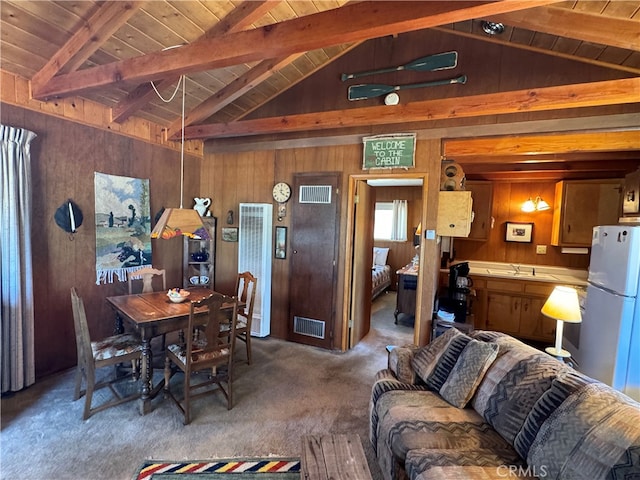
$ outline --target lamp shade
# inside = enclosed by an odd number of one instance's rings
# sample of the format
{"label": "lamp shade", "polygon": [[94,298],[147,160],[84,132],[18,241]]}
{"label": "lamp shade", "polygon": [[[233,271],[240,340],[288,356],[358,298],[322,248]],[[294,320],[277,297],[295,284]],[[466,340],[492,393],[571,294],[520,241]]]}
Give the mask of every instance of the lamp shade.
{"label": "lamp shade", "polygon": [[151,238],[169,239],[179,235],[184,235],[193,238],[197,238],[205,240],[210,238],[208,233],[202,222],[201,218],[198,212],[192,209],[174,208],[166,208],[151,233]]}
{"label": "lamp shade", "polygon": [[577,291],[573,288],[564,286],[556,286],[551,294],[541,309],[542,314],[553,319],[569,323],[579,323],[582,321]]}
{"label": "lamp shade", "polygon": [[522,205],[521,209],[523,212],[530,213],[535,211],[536,210],[536,206],[532,199],[530,198]]}
{"label": "lamp shade", "polygon": [[541,211],[548,210],[551,208],[549,204],[544,200],[542,198],[538,197],[537,199],[536,206],[536,210]]}

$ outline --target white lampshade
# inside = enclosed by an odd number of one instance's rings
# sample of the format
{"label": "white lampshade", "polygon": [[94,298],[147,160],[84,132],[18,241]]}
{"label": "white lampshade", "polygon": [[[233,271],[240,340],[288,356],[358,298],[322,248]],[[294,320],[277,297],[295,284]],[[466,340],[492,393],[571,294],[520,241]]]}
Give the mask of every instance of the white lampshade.
{"label": "white lampshade", "polygon": [[582,321],[577,291],[574,288],[565,286],[556,286],[542,308],[541,313],[546,316],[556,320],[571,323],[579,323]]}
{"label": "white lampshade", "polygon": [[556,319],[556,331],[555,346],[546,348],[545,351],[559,359],[571,357],[570,352],[562,349],[563,326],[564,322],[573,323],[580,323],[582,320],[577,292],[574,288],[563,286],[556,286],[553,291],[541,309],[541,313],[546,316],[551,318]]}
{"label": "white lampshade", "polygon": [[541,211],[548,210],[551,208],[549,204],[544,200],[540,197],[537,197],[536,208],[536,210]]}
{"label": "white lampshade", "polygon": [[522,205],[521,209],[523,212],[530,213],[535,211],[536,210],[536,206],[532,199],[530,198]]}

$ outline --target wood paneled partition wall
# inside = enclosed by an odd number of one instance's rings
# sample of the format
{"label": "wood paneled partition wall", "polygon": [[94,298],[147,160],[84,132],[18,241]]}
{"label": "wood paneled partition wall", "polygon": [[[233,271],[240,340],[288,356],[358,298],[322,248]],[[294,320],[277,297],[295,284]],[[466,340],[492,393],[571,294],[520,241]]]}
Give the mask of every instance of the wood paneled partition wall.
{"label": "wood paneled partition wall", "polygon": [[[273,184],[280,181],[292,183],[294,173],[339,171],[343,172],[342,185],[340,189],[341,212],[347,212],[347,196],[349,176],[362,173],[362,144],[345,145],[217,154],[205,145],[205,158],[202,165],[201,193],[213,197],[213,214],[223,219],[229,210],[236,211],[240,202],[270,202]],[[273,259],[272,284],[272,314],[271,335],[280,338],[288,338],[287,326],[289,307],[288,285],[289,281],[289,260]],[[416,172],[437,172],[429,177],[429,196],[427,212],[427,228],[435,229],[437,198],[440,174],[440,140],[418,140],[416,148]],[[333,349],[343,348],[339,340],[343,331],[344,273],[345,247],[349,230],[346,215],[341,215],[340,232],[339,270],[336,305],[336,323]],[[218,250],[219,258],[217,265],[216,281],[217,289],[233,290],[232,280],[237,270],[237,243],[220,242]],[[423,344],[428,341],[434,286],[436,281],[438,265],[435,241],[430,241],[432,245],[426,248],[428,261],[433,267],[425,273],[424,291],[426,300],[423,304],[424,333]],[[295,228],[291,223],[291,216],[287,215],[280,223],[274,215],[274,224]],[[404,172],[404,170],[380,170],[380,175]],[[289,209],[295,208],[295,192],[288,205]],[[318,239],[318,248],[322,248],[322,239]]]}
{"label": "wood paneled partition wall", "polygon": [[[151,217],[163,207],[180,206],[180,159],[179,152],[72,122],[3,104],[0,119],[3,124],[29,129],[38,135],[31,145],[31,161],[34,217],[32,234],[35,308],[35,354],[37,379],[76,365],[76,349],[70,295],[70,287],[75,286],[84,300],[91,334],[95,338],[103,338],[113,333],[114,315],[104,300],[107,296],[125,294],[128,284],[117,281],[111,284],[96,285],[94,201],[94,172],[150,179]],[[168,287],[180,286],[182,275],[182,239],[152,240],[153,267],[166,269]],[[69,197],[78,204],[84,214],[84,222],[72,237],[57,226],[53,218],[55,210]],[[184,206],[189,209],[193,204],[193,196],[200,196],[197,190],[197,180],[201,159],[187,154],[185,161]]]}

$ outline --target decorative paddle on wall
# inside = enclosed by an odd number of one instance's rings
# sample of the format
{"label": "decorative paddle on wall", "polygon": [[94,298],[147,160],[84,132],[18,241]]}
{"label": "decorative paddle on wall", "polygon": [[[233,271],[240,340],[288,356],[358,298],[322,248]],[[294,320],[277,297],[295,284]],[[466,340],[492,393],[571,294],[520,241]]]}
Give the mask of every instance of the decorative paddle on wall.
{"label": "decorative paddle on wall", "polygon": [[367,84],[353,85],[348,88],[348,99],[352,101],[373,98],[388,94],[397,91],[406,89],[436,86],[460,83],[461,84],[465,84],[467,80],[467,75],[462,75],[458,77],[450,79],[433,81],[413,84],[392,86],[381,84]]}
{"label": "decorative paddle on wall", "polygon": [[443,53],[422,57],[400,66],[349,74],[342,74],[341,79],[343,81],[370,75],[386,73],[405,70],[422,71],[434,71],[455,68],[457,65],[457,59],[458,55],[456,51],[452,51]]}

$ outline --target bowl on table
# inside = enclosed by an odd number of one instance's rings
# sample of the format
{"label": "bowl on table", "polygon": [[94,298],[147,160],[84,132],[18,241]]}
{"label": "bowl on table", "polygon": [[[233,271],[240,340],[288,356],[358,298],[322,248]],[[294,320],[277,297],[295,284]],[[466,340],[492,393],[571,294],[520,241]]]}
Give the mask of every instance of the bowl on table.
{"label": "bowl on table", "polygon": [[190,294],[190,292],[186,290],[180,289],[172,289],[168,291],[167,295],[172,303],[181,303],[187,299]]}
{"label": "bowl on table", "polygon": [[201,275],[203,276],[193,276],[189,279],[191,284],[194,285],[205,285],[209,283],[209,277],[207,276]]}

